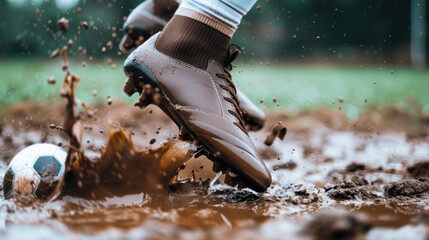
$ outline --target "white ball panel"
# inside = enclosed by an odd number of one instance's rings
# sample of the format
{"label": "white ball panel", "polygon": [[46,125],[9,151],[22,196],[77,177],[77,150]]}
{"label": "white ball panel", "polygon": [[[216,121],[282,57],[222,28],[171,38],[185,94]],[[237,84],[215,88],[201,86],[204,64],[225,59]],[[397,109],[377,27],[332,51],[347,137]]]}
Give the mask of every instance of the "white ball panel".
{"label": "white ball panel", "polygon": [[32,167],[37,158],[41,156],[54,156],[62,165],[62,172],[63,170],[67,154],[64,149],[52,144],[44,143],[36,144],[27,147],[23,149],[11,160],[10,164],[16,172],[28,167]]}

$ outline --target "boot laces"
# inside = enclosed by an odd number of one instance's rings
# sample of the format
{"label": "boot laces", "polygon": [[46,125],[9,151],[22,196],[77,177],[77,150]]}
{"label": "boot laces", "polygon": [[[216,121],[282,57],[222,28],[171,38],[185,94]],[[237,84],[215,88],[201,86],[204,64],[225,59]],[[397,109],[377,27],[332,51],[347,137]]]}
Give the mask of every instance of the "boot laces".
{"label": "boot laces", "polygon": [[239,106],[240,102],[237,96],[237,91],[235,85],[232,81],[232,77],[230,72],[233,67],[232,63],[238,56],[241,52],[238,45],[232,43],[229,47],[235,46],[237,48],[233,50],[228,48],[226,59],[223,67],[224,73],[222,74],[216,74],[216,76],[223,79],[227,81],[227,85],[218,85],[223,89],[229,92],[231,97],[224,97],[225,100],[233,104],[236,111],[229,110],[227,111],[238,119],[238,122],[233,123],[245,133],[247,134],[244,125],[245,125],[240,107]]}

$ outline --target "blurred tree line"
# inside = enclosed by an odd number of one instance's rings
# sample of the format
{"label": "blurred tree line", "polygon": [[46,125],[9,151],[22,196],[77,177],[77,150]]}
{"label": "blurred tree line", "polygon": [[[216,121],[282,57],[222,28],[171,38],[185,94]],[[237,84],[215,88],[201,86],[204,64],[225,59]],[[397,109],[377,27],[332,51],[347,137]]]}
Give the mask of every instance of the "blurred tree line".
{"label": "blurred tree line", "polygon": [[[285,61],[304,62],[361,62],[399,64],[408,64],[410,60],[410,0],[317,0],[259,0],[242,22],[232,41],[245,48],[245,61],[281,62]],[[123,19],[141,1],[137,0],[80,0],[78,4],[71,9],[59,10],[54,0],[32,1],[28,0],[18,7],[6,0],[0,0],[0,58],[5,59],[23,56],[33,56],[47,58],[54,49],[60,48],[73,40],[72,55],[82,55],[84,51],[78,52],[79,45],[86,50],[87,57],[101,58],[106,55],[111,57],[118,56],[118,44],[122,34],[121,30]],[[64,17],[70,20],[69,32],[65,34],[57,29],[57,20]],[[114,47],[103,54],[101,50],[110,40]],[[90,25],[88,31],[80,25],[84,20]]]}

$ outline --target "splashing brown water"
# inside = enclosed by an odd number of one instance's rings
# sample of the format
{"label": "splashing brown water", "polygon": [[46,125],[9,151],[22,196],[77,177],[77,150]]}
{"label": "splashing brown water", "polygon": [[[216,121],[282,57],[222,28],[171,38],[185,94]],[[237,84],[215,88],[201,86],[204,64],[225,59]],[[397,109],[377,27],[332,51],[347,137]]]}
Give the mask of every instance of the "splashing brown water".
{"label": "splashing brown water", "polygon": [[145,151],[140,151],[135,148],[131,138],[131,133],[127,133],[120,129],[109,133],[109,139],[105,149],[99,160],[93,161],[83,157],[79,161],[75,161],[67,178],[64,190],[64,195],[69,195],[96,199],[115,196],[144,193],[152,197],[161,198],[167,197],[168,191],[168,185],[177,174],[181,166],[189,160],[197,149],[196,143],[176,140],[167,141],[157,148]]}
{"label": "splashing brown water", "polygon": [[67,49],[65,45],[62,50],[63,64],[62,69],[66,72],[60,92],[60,96],[64,98],[66,102],[64,122],[64,131],[69,138],[70,145],[66,162],[66,178],[59,188],[60,195],[68,195],[96,199],[102,199],[109,197],[143,193],[152,199],[165,199],[168,195],[168,185],[175,181],[180,167],[192,157],[198,148],[195,142],[174,139],[168,140],[158,148],[142,151],[136,149],[131,138],[131,133],[127,133],[121,129],[110,132],[106,147],[99,158],[89,159],[81,148],[83,136],[83,123],[81,115],[78,111],[78,107],[82,106],[88,117],[92,117],[93,113],[85,103],[80,101],[76,97],[76,91],[80,78],[70,72],[67,59]]}

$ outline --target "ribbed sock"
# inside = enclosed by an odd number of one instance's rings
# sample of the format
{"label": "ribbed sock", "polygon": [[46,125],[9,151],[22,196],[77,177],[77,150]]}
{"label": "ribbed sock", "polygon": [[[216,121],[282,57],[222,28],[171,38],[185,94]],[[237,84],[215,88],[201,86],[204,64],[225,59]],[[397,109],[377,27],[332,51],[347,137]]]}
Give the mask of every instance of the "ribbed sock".
{"label": "ribbed sock", "polygon": [[231,39],[232,38],[209,25],[191,18],[175,14],[168,24],[163,30],[155,45],[157,50],[167,55],[203,69],[207,68],[208,61],[212,59],[222,63],[224,62]]}

